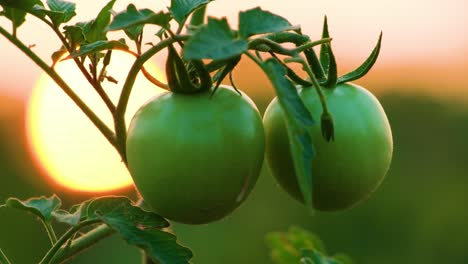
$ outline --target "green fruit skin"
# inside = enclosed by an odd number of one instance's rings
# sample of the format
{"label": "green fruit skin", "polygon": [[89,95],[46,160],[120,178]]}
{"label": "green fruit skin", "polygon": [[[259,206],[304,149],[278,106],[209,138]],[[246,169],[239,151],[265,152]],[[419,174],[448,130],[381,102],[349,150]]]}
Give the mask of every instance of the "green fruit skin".
{"label": "green fruit skin", "polygon": [[[316,122],[312,128],[312,141],[314,145],[315,155],[311,162],[313,207],[318,210],[325,211],[333,211],[347,209],[364,200],[377,188],[384,178],[390,166],[393,150],[393,142],[391,129],[385,113],[378,100],[367,90],[357,85],[348,83],[339,85],[333,89],[323,89],[329,111],[332,115],[334,122],[335,138],[333,142],[326,142],[321,134],[320,119],[323,110],[315,88],[304,88],[300,90],[300,96]],[[268,107],[264,116],[264,124],[266,139],[266,160],[271,173],[286,192],[299,201],[304,202],[295,174],[292,160],[283,111],[275,97]]]}
{"label": "green fruit skin", "polygon": [[230,87],[221,86],[211,98],[210,91],[189,95],[169,92],[156,96],[140,108],[133,118],[128,131],[127,148],[128,167],[136,186],[146,203],[157,213],[164,217],[177,222],[189,224],[203,224],[219,220],[228,215],[244,201],[254,186],[258,178],[264,158],[265,138],[261,117],[253,101],[245,94],[240,95]]}

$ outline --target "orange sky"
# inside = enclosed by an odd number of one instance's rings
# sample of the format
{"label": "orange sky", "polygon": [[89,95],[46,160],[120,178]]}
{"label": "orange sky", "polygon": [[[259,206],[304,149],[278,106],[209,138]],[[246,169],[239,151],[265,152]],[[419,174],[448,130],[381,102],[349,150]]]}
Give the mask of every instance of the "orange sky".
{"label": "orange sky", "polygon": [[[341,72],[356,66],[365,58],[374,46],[380,30],[384,32],[383,45],[380,58],[374,69],[362,82],[375,84],[381,87],[390,87],[408,83],[423,87],[432,88],[442,86],[446,87],[442,93],[457,95],[468,85],[468,81],[463,77],[468,61],[468,19],[464,14],[468,8],[465,0],[415,0],[411,1],[401,0],[362,0],[348,1],[336,0],[318,1],[302,0],[282,1],[272,0],[238,1],[217,0],[210,5],[209,14],[227,16],[233,27],[237,24],[236,15],[239,10],[243,10],[260,5],[265,9],[287,17],[294,24],[302,24],[304,32],[315,38],[319,38],[323,16],[328,15],[331,34],[334,39],[333,43]],[[39,69],[6,40],[0,37],[0,92],[7,92],[16,94],[23,98],[29,94],[40,73]],[[48,60],[50,54],[59,47],[58,41],[45,26],[31,18],[28,24],[20,29],[19,34],[27,44],[36,44],[35,51]],[[90,19],[107,0],[77,1],[80,15],[75,21]],[[139,0],[136,7],[149,7],[157,10],[169,5],[170,1]],[[122,10],[130,1],[119,0],[115,7],[116,12]],[[5,19],[1,17],[0,26],[9,27]]]}

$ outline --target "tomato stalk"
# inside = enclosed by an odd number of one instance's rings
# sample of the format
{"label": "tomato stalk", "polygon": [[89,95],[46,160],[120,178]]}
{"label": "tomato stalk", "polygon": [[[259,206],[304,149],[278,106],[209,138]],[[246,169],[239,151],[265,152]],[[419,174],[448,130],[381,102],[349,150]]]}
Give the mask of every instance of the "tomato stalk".
{"label": "tomato stalk", "polygon": [[[290,32],[280,32],[267,35],[265,37],[278,43],[292,43],[296,45],[296,46],[300,46],[310,42],[310,38],[308,36],[296,33]],[[316,76],[320,80],[325,79],[325,73],[320,62],[318,57],[313,49],[309,48],[304,50],[304,54],[309,65]]]}
{"label": "tomato stalk", "polygon": [[[93,87],[107,107],[112,114],[115,110],[115,106],[103,88],[99,81],[96,81],[89,73],[84,66],[84,61],[80,61],[78,57],[74,57],[73,59],[75,63],[87,80]],[[42,17],[32,14],[33,15],[42,21],[51,28],[60,40],[66,49],[69,54],[72,54],[74,51],[70,44],[67,42],[65,37],[63,36],[58,27],[49,21]]]}
{"label": "tomato stalk", "polygon": [[7,257],[1,249],[0,247],[0,263],[11,264],[11,263]]}
{"label": "tomato stalk", "polygon": [[46,254],[43,259],[38,263],[41,264],[46,264],[51,263],[52,258],[54,257],[56,253],[60,250],[62,246],[66,244],[66,242],[70,239],[82,228],[100,222],[100,220],[90,220],[82,222],[81,223],[69,229],[54,245]]}
{"label": "tomato stalk", "polygon": [[94,244],[111,235],[116,232],[106,225],[102,224],[71,242],[70,244],[63,245],[50,261],[52,263],[61,263],[67,259],[73,256],[90,247]]}
{"label": "tomato stalk", "polygon": [[57,242],[57,238],[55,233],[50,222],[50,221],[48,222],[44,222],[44,225],[45,227],[51,243],[53,245]]}
{"label": "tomato stalk", "polygon": [[57,84],[67,95],[83,112],[99,130],[109,142],[112,146],[117,146],[116,138],[114,134],[104,123],[81,99],[62,78],[58,74],[54,69],[49,66],[39,57],[33,52],[23,43],[19,40],[6,31],[4,28],[0,27],[0,34],[2,35],[18,48],[26,55],[47,74],[54,80]]}
{"label": "tomato stalk", "polygon": [[323,137],[328,141],[334,141],[334,130],[333,117],[331,113],[329,112],[325,96],[321,88],[320,84],[312,70],[308,64],[303,58],[299,57],[294,57],[296,58],[291,58],[285,59],[285,62],[297,62],[302,64],[304,70],[308,75],[315,89],[320,100],[323,111],[321,117],[321,128]]}

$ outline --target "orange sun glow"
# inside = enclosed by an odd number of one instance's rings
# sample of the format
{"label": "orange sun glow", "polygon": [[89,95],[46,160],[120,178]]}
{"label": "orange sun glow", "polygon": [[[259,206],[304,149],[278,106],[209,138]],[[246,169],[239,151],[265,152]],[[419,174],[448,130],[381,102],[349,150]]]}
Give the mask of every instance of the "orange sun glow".
{"label": "orange sun glow", "polygon": [[[30,147],[38,163],[54,182],[68,189],[87,192],[106,192],[126,187],[132,184],[131,177],[117,152],[113,147],[74,103],[55,83],[51,78],[44,73],[38,81],[30,97],[27,113],[27,135]],[[111,114],[96,92],[83,76],[72,60],[66,60],[56,65],[56,70],[62,77],[85,102],[104,122],[110,129],[114,128]],[[118,81],[118,85],[105,81],[103,83],[104,89],[115,104],[116,103],[126,76],[135,58],[131,55],[121,52],[114,51],[112,55],[112,61],[107,69],[107,73]],[[126,114],[127,125],[135,112],[146,100],[163,91],[149,82],[140,74],[135,83]],[[161,80],[162,74],[154,65],[148,62],[145,67],[152,75]]]}

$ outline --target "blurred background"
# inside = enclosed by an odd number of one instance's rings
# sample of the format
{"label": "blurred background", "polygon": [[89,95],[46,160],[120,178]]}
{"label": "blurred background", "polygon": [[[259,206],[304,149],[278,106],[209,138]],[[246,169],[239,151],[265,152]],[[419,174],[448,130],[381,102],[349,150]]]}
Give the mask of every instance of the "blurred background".
{"label": "blurred background", "polygon": [[[468,3],[463,0],[449,0],[445,1],[425,0],[406,1],[400,0],[313,1],[302,0],[290,1],[286,4],[274,0],[238,1],[217,0],[209,6],[208,13],[214,16],[227,16],[232,26],[237,24],[236,15],[239,11],[258,6],[284,16],[294,24],[301,24],[304,32],[314,38],[320,38],[323,16],[327,14],[340,74],[344,73],[358,66],[368,55],[376,43],[379,32],[383,29],[384,35],[381,56],[371,72],[357,83],[368,88],[380,99],[392,126],[394,139],[394,159],[386,180],[370,199],[345,212],[308,214],[303,206],[285,194],[276,184],[265,167],[256,187],[245,203],[230,216],[219,222],[201,226],[173,225],[181,243],[192,248],[195,254],[194,263],[210,264],[271,263],[264,239],[265,234],[271,231],[285,231],[290,225],[298,225],[319,235],[324,241],[331,253],[347,252],[358,264],[423,263],[468,263],[468,230],[466,222],[468,211],[465,203],[468,199],[468,110],[468,19],[465,15]],[[4,38],[0,39],[0,204],[11,195],[23,199],[34,196],[58,194],[66,207],[102,193],[75,190],[51,179],[51,173],[37,157],[38,150],[31,147],[26,122],[31,93],[39,86],[42,72],[32,62]],[[0,212],[0,247],[11,259],[13,263],[37,263],[49,247],[47,236],[39,222],[31,216],[15,210],[2,208]],[[138,263],[139,252],[113,236],[72,261],[72,263]],[[234,74],[237,86],[249,93],[262,113],[274,95],[268,81],[256,67],[247,61],[243,61]],[[49,55],[59,47],[59,42],[44,25],[31,17],[19,31],[19,38],[28,44],[35,44],[34,51],[50,62]],[[90,20],[107,1],[77,2],[78,17],[73,21]],[[136,2],[138,8],[147,7],[157,10],[169,5],[170,1],[147,1]],[[135,195],[130,187],[116,190],[105,190],[104,194]],[[79,167],[86,167],[85,152],[79,152],[72,157]],[[118,1],[114,9],[120,12],[130,1]],[[153,58],[154,65],[163,67],[162,57]],[[0,17],[0,26],[9,28],[9,23]],[[70,140],[80,142],[88,140],[78,137]],[[67,162],[68,153],[62,153],[63,162]]]}

